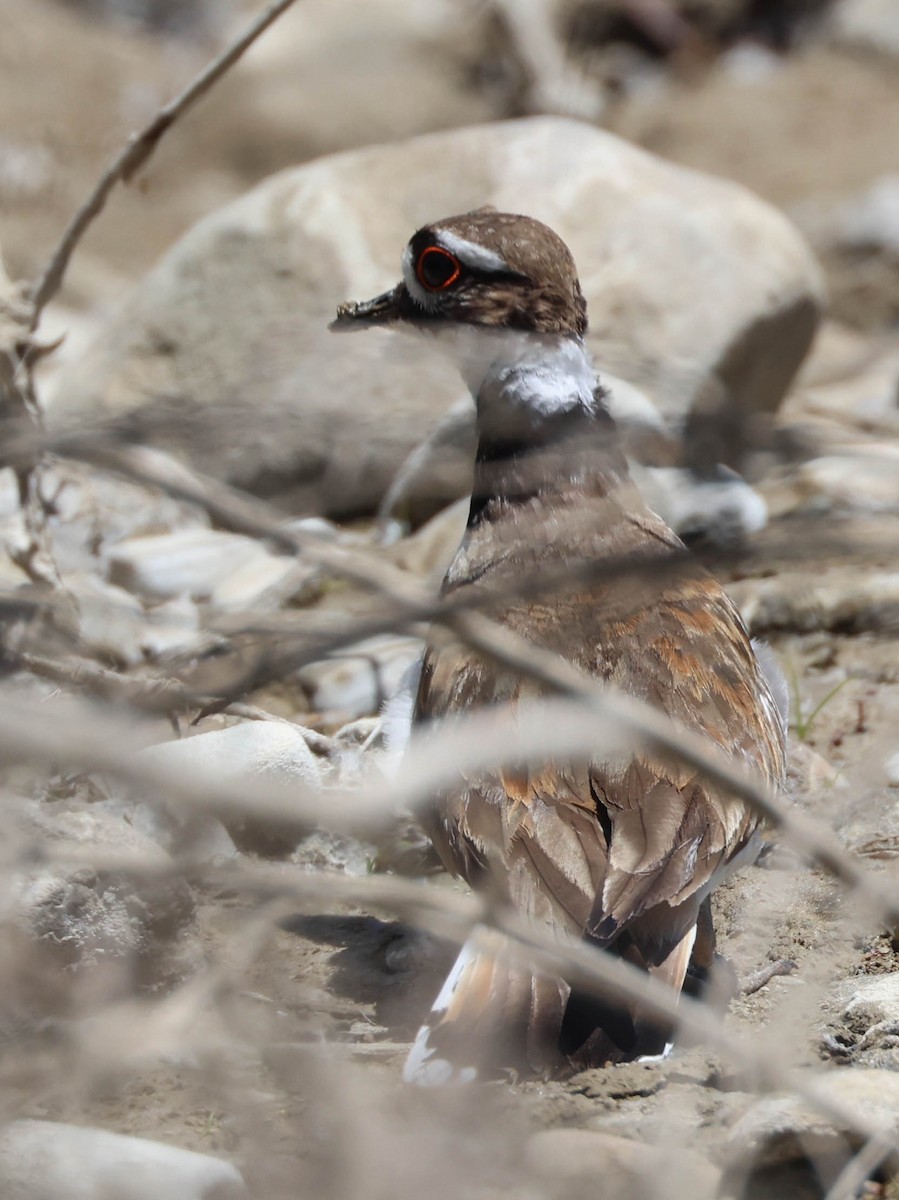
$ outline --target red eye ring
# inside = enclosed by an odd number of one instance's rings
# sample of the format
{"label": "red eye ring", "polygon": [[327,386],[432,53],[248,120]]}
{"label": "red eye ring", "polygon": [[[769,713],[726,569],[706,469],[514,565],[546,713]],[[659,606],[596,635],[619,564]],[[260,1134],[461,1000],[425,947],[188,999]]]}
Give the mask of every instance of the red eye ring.
{"label": "red eye ring", "polygon": [[428,291],[435,292],[445,290],[450,287],[459,279],[462,269],[461,264],[455,256],[438,246],[429,246],[422,251],[416,263],[416,279]]}

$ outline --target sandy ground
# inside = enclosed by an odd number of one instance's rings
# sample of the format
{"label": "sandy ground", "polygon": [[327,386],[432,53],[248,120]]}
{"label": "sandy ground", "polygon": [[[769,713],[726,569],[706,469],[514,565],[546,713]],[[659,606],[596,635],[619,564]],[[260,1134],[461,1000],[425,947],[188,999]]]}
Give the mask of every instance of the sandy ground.
{"label": "sandy ground", "polygon": [[[20,1114],[95,1124],[229,1157],[242,1167],[255,1196],[288,1197],[312,1186],[327,1196],[350,1196],[371,1184],[373,1194],[527,1195],[556,1194],[546,1182],[536,1189],[527,1166],[528,1141],[540,1130],[559,1128],[602,1130],[655,1145],[688,1146],[717,1161],[732,1124],[754,1101],[751,1087],[722,1056],[683,1044],[663,1063],[595,1070],[557,1082],[500,1081],[462,1094],[407,1090],[398,1081],[404,1053],[452,958],[452,950],[397,923],[386,912],[282,910],[277,931],[259,938],[260,904],[223,891],[199,891],[199,914],[208,960],[235,973],[234,991],[185,1033],[190,1050],[148,1067],[133,1065],[93,1081],[87,1095],[75,1078],[41,1076],[42,1056],[58,1053],[49,1030],[18,1049],[7,1098]],[[720,950],[741,980],[776,959],[793,959],[796,971],[730,1004],[731,1029],[782,1047],[793,1065],[840,1067],[843,1061],[824,1046],[825,1037],[840,1035],[840,995],[860,977],[899,970],[899,946],[857,911],[833,881],[780,848],[717,892],[715,903]],[[814,635],[772,637],[781,660],[793,665],[803,699],[812,705],[829,693],[837,675],[847,681],[818,714],[804,744],[794,746],[794,770],[803,780],[795,800],[831,826],[877,870],[895,870],[896,830],[887,815],[896,793],[883,787],[882,762],[899,726],[899,643],[895,637]],[[812,1184],[788,1172],[765,1184],[768,1197],[820,1196]]]}
{"label": "sandy ground", "polygon": [[[680,1048],[667,1063],[589,1072],[561,1082],[491,1084],[472,1096],[410,1093],[398,1083],[398,1067],[419,1019],[438,986],[452,953],[398,925],[385,913],[333,912],[280,913],[283,927],[245,947],[259,920],[259,902],[223,892],[198,893],[200,921],[208,960],[238,974],[241,982],[186,1041],[201,1046],[153,1066],[124,1068],[83,1090],[76,1075],[43,1071],[49,1058],[62,1053],[53,1020],[9,1053],[6,1112],[102,1125],[225,1156],[241,1164],[255,1196],[542,1195],[553,1189],[535,1183],[523,1149],[534,1131],[558,1126],[618,1131],[650,1141],[684,1141],[715,1158],[729,1126],[752,1098],[724,1061],[699,1049]],[[773,66],[765,81],[749,84],[715,65],[684,77],[659,100],[649,90],[613,107],[609,127],[674,160],[737,179],[793,213],[839,202],[893,167],[899,138],[899,75],[893,62],[813,46]],[[7,196],[0,218],[0,242],[13,275],[29,275],[42,262],[67,216],[129,124],[192,70],[199,53],[88,26],[67,10],[35,5],[34,14],[65,28],[68,56],[44,57],[60,40],[15,19],[32,0],[3,0],[0,45],[0,111],[19,142],[35,139],[48,147],[56,182],[40,199]],[[839,981],[899,970],[899,955],[887,935],[851,907],[828,878],[777,852],[719,892],[716,902],[721,951],[741,978],[779,957],[795,960],[796,972],[732,1003],[733,1028],[782,1039],[795,1063],[840,1065],[821,1043],[839,1017]],[[880,872],[896,868],[896,792],[887,788],[883,762],[899,748],[899,630],[857,633],[771,631],[767,636],[794,679],[807,713],[841,683],[816,717],[795,757],[803,782],[795,799],[834,828]],[[190,223],[293,157],[292,146],[277,138],[250,151],[239,117],[245,86],[238,75],[232,87],[177,129],[139,185],[118,197],[79,253],[64,299],[69,310],[85,310],[140,273]],[[857,275],[837,253],[826,259],[837,313],[875,340],[896,306],[899,278],[885,273],[862,304]],[[767,1194],[802,1197],[804,1181]],[[91,104],[73,105],[71,89],[81,87]],[[39,69],[47,86],[25,86]],[[889,557],[865,569],[885,570]]]}

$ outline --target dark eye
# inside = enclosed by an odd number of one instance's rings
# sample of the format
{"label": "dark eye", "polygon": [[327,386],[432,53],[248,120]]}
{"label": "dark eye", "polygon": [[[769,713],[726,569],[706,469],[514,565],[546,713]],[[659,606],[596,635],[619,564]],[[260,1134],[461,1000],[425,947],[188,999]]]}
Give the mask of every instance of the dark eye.
{"label": "dark eye", "polygon": [[451,254],[438,246],[427,247],[421,254],[416,264],[416,275],[422,286],[430,291],[438,291],[446,289],[456,282],[461,273],[461,263]]}

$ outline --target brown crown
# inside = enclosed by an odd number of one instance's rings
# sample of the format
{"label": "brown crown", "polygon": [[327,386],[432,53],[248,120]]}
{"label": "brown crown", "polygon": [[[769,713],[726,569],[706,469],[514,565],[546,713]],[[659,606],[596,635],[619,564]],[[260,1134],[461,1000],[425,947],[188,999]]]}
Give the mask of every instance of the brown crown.
{"label": "brown crown", "polygon": [[579,285],[575,263],[567,246],[551,228],[528,216],[480,209],[421,227],[408,244],[406,258],[412,277],[371,301],[341,305],[332,328],[343,329],[401,321],[421,325],[442,321],[581,337],[587,329],[586,304]]}

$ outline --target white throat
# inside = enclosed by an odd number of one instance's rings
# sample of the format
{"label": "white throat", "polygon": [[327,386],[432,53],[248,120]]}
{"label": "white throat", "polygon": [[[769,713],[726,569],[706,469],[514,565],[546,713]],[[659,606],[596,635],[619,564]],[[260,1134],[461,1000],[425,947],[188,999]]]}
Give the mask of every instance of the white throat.
{"label": "white throat", "polygon": [[505,410],[510,413],[531,414],[537,419],[579,409],[590,411],[595,407],[594,393],[597,383],[595,372],[587,350],[580,340],[560,335],[496,329],[470,325],[455,325],[433,331],[438,343],[449,353],[482,412]]}

